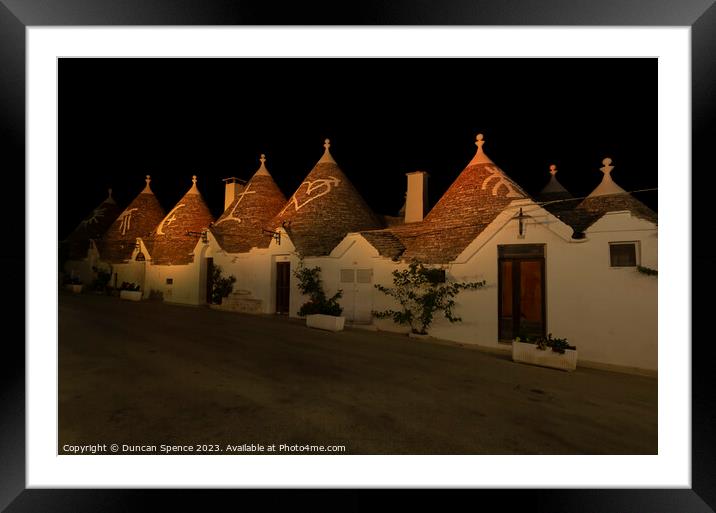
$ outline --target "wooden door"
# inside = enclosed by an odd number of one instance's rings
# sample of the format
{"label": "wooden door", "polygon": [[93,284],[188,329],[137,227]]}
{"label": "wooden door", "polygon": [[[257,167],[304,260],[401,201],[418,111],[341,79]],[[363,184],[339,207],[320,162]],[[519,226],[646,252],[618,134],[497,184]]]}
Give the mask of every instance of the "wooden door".
{"label": "wooden door", "polygon": [[206,301],[208,304],[212,304],[212,299],[213,285],[212,281],[213,267],[213,258],[206,258]]}
{"label": "wooden door", "polygon": [[290,295],[290,262],[276,262],[276,314],[289,315]]}
{"label": "wooden door", "polygon": [[498,262],[498,289],[499,299],[498,304],[499,340],[512,340],[518,336],[522,337],[526,336],[531,337],[545,335],[546,323],[545,300],[545,262],[544,257],[527,255],[515,257],[501,257]]}

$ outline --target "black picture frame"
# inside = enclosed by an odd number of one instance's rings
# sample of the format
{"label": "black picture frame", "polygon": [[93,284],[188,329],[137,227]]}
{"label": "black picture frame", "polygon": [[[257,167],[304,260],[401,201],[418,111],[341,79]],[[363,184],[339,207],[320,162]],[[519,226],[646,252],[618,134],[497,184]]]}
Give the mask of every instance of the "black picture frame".
{"label": "black picture frame", "polygon": [[[24,243],[25,151],[25,29],[32,26],[93,25],[538,25],[685,26],[691,28],[692,65],[692,269],[713,269],[714,258],[706,241],[711,219],[707,209],[714,159],[709,150],[716,136],[716,7],[713,0],[605,0],[529,0],[506,2],[499,0],[391,0],[364,0],[356,3],[315,1],[285,3],[274,0],[146,0],[128,3],[118,0],[0,0],[0,156],[5,191],[14,191],[2,202],[6,221],[4,236],[14,244],[1,255],[9,291],[24,291],[25,265]],[[204,490],[75,490],[25,489],[25,361],[24,338],[24,294],[14,293],[17,300],[6,304],[5,326],[20,326],[18,333],[3,336],[0,366],[0,509],[10,512],[33,511],[139,511],[161,499],[162,510],[204,511],[220,498],[262,504],[262,509],[305,506],[314,509],[319,502],[328,501],[344,510],[365,510],[385,502],[388,490],[352,490],[338,495],[335,491],[299,490],[290,491]],[[688,489],[615,489],[555,490],[537,489],[471,490],[452,492],[449,497],[420,490],[400,499],[445,509],[446,500],[466,500],[487,505],[499,500],[500,509],[560,512],[565,511],[704,512],[716,510],[716,404],[711,368],[716,356],[715,344],[706,337],[692,336],[692,487]],[[710,313],[709,293],[713,280],[708,276],[693,281],[692,330],[705,325]],[[689,344],[688,340],[660,340],[660,344]],[[672,170],[687,176],[687,170]]]}

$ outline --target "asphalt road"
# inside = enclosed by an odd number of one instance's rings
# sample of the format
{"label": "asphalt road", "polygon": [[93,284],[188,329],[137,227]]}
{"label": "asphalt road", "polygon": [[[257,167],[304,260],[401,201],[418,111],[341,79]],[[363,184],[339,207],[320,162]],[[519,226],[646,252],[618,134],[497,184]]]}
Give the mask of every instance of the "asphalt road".
{"label": "asphalt road", "polygon": [[345,454],[657,454],[657,379],[581,368],[572,373],[513,363],[507,358],[472,349],[412,339],[403,335],[354,329],[333,333],[306,328],[303,322],[270,316],[254,316],[146,301],[138,303],[102,296],[61,294],[59,301],[59,446],[93,444],[162,445],[216,444],[224,451],[226,443],[240,449],[245,444],[278,444],[345,445]]}

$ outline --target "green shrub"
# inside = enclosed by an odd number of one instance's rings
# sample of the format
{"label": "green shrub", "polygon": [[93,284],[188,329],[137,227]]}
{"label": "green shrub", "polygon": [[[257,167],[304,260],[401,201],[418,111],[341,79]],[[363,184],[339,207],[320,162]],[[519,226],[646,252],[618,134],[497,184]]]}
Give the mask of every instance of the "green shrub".
{"label": "green shrub", "polygon": [[233,286],[237,279],[232,274],[228,277],[223,277],[221,267],[217,265],[212,266],[211,279],[211,291],[212,289],[211,298],[213,304],[221,304],[223,299],[229,295],[233,290]]}
{"label": "green shrub", "polygon": [[96,273],[96,277],[93,281],[91,285],[91,289],[95,291],[101,292],[105,292],[108,288],[112,273],[109,271],[96,268],[92,268]]}
{"label": "green shrub", "polygon": [[428,268],[418,261],[414,261],[409,264],[409,268],[402,271],[393,270],[393,287],[389,288],[379,284],[374,285],[377,289],[396,300],[402,306],[401,310],[388,309],[383,311],[373,311],[372,314],[379,319],[390,318],[395,322],[402,325],[408,325],[413,333],[426,335],[436,313],[441,313],[450,323],[461,322],[461,318],[453,314],[455,303],[454,297],[462,290],[475,290],[485,286],[485,281],[464,283],[443,283],[444,272],[440,269]]}
{"label": "green shrub", "polygon": [[303,304],[298,312],[299,316],[318,314],[341,316],[343,310],[338,301],[342,296],[343,291],[339,290],[332,297],[328,298],[323,288],[322,282],[320,278],[320,267],[307,268],[302,265],[292,273],[298,280],[298,287],[302,294],[309,296],[309,301]]}

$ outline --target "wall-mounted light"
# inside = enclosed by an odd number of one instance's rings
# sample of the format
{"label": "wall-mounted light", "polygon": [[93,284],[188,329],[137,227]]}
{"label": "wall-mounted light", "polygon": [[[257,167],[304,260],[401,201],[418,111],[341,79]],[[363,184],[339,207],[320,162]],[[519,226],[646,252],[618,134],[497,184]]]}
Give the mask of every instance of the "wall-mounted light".
{"label": "wall-mounted light", "polygon": [[519,213],[512,218],[518,220],[518,238],[524,239],[526,234],[526,226],[527,228],[526,220],[532,216],[524,215],[521,207]]}
{"label": "wall-mounted light", "polygon": [[262,232],[270,234],[275,241],[276,241],[278,246],[281,242],[281,234],[280,230],[275,232],[270,230],[262,229]]}

